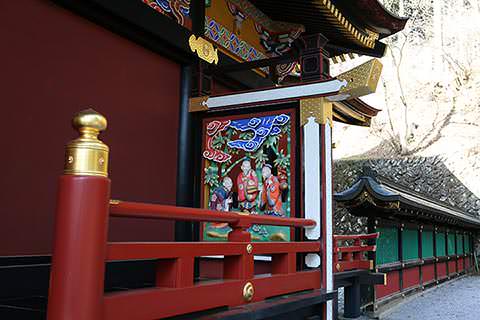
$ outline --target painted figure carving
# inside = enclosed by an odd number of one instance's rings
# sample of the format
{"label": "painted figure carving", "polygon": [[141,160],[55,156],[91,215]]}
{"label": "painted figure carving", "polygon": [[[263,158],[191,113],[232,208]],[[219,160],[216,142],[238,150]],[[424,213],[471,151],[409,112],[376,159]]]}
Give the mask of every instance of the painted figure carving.
{"label": "painted figure carving", "polygon": [[256,201],[258,193],[258,180],[257,176],[255,172],[251,167],[251,163],[249,159],[245,159],[242,163],[241,167],[241,171],[237,178],[238,197],[239,205],[240,210],[244,212],[255,213],[256,209]]}
{"label": "painted figure carving", "polygon": [[[291,161],[292,139],[291,132],[292,124],[291,111],[254,116],[236,117],[231,118],[225,117],[206,119],[203,123],[203,153],[202,198],[204,207],[217,212],[276,216],[281,217],[288,217],[291,213],[291,199],[289,195],[291,191]],[[251,234],[252,240],[259,241],[286,241],[290,240],[289,228],[281,226],[267,226],[254,224],[248,230]],[[209,241],[226,240],[231,229],[227,223],[204,222],[202,231],[203,239]]]}
{"label": "painted figure carving", "polygon": [[282,206],[280,184],[278,179],[272,173],[272,167],[267,164],[262,168],[263,186],[261,201],[261,208],[265,208],[265,214],[268,215],[280,216],[284,216]]}
{"label": "painted figure carving", "polygon": [[232,191],[233,182],[231,178],[227,176],[223,178],[222,186],[218,187],[214,190],[210,200],[209,209],[217,211],[230,211],[231,204],[233,203],[232,196]]}
{"label": "painted figure carving", "polygon": [[[230,211],[233,202],[232,195],[233,180],[228,176],[223,178],[222,185],[219,187],[215,188],[211,196],[209,204],[209,209],[217,211]],[[215,228],[223,228],[229,225],[226,223],[211,223],[211,226]]]}

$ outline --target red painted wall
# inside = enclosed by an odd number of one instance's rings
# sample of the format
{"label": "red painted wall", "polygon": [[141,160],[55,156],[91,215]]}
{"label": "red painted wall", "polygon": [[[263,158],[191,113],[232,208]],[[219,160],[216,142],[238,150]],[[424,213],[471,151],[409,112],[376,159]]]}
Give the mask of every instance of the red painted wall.
{"label": "red painted wall", "polygon": [[422,268],[422,280],[423,284],[425,284],[435,280],[435,268],[434,264],[429,264],[427,265],[423,265]]}
{"label": "red painted wall", "polygon": [[445,262],[441,262],[436,264],[437,270],[437,280],[439,280],[445,278],[447,275],[446,263]]}
{"label": "red painted wall", "polygon": [[462,272],[464,269],[464,258],[460,258],[457,260],[458,272]]}
{"label": "red painted wall", "polygon": [[[51,246],[57,177],[61,174],[63,166],[64,144],[77,136],[70,126],[71,115],[86,107],[93,107],[108,117],[109,127],[102,139],[111,147],[110,166],[113,198],[169,204],[175,204],[176,155],[180,70],[178,65],[45,0],[26,1],[1,1],[0,6],[1,71],[0,82],[1,92],[0,99],[2,122],[0,198],[0,255],[35,254],[49,254]],[[113,220],[110,225],[110,238],[116,240],[171,240],[173,236],[172,224],[158,221],[139,221]]]}
{"label": "red painted wall", "polygon": [[456,267],[456,262],[454,261],[449,261],[448,263],[448,267],[449,275],[450,275],[457,272]]}
{"label": "red painted wall", "polygon": [[420,276],[419,267],[412,267],[403,270],[403,287],[404,289],[412,287],[418,286],[420,282]]}
{"label": "red painted wall", "polygon": [[399,271],[392,271],[387,273],[387,284],[386,286],[382,285],[377,285],[375,286],[376,298],[379,299],[400,291],[400,286]]}

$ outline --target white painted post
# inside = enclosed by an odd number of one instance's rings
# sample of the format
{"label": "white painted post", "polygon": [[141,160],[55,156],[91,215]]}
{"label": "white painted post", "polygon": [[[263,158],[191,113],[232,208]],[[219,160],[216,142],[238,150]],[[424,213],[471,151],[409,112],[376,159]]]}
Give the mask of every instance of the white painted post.
{"label": "white painted post", "polygon": [[[325,191],[324,195],[325,203],[324,211],[325,223],[324,227],[325,231],[321,236],[325,236],[326,249],[325,258],[326,256],[325,270],[327,275],[326,278],[326,287],[327,291],[334,290],[333,281],[333,206],[332,202],[333,198],[332,187],[333,187],[332,174],[332,151],[331,147],[332,143],[331,135],[332,131],[331,123],[328,119],[322,127],[324,134],[322,135],[324,138],[324,153],[321,155],[325,165],[325,169],[324,173],[325,177],[325,185],[324,187]],[[330,299],[327,303],[327,319],[329,320],[333,318],[333,304]]]}
{"label": "white painted post", "polygon": [[[304,198],[305,218],[314,220],[318,223],[315,228],[305,229],[305,237],[310,240],[316,240],[321,239],[322,247],[322,255],[309,254],[305,258],[305,262],[308,267],[322,267],[322,281],[326,291],[333,291],[333,216],[332,203],[332,161],[331,139],[332,125],[332,103],[322,98],[300,100],[300,122],[303,127],[304,190]],[[331,300],[326,303],[326,320],[333,320],[333,304]]]}

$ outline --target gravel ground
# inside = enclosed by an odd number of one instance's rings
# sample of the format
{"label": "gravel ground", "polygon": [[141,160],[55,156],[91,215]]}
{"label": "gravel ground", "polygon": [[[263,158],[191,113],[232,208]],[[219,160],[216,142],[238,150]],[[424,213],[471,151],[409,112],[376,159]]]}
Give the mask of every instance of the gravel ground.
{"label": "gravel ground", "polygon": [[[428,320],[432,319],[437,320],[449,320],[453,319],[472,320],[476,320],[480,319],[480,276],[468,276],[426,291],[409,299],[395,307],[389,312],[383,314],[380,320]],[[356,320],[365,320],[370,318],[363,316]]]}
{"label": "gravel ground", "polygon": [[416,319],[427,320],[431,319],[440,320],[460,319],[469,320],[475,320],[480,319],[480,276],[469,276],[427,291],[402,304],[397,307],[389,314],[382,318],[385,320],[399,320]]}

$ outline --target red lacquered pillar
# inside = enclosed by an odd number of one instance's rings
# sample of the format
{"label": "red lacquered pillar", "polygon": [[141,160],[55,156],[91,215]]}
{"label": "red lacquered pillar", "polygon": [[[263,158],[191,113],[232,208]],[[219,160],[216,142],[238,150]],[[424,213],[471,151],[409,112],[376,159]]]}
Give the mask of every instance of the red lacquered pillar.
{"label": "red lacquered pillar", "polygon": [[107,125],[105,117],[90,109],[81,112],[74,117],[73,125],[80,133],[80,137],[72,141],[67,145],[64,175],[60,177],[58,190],[55,223],[55,233],[47,315],[47,320],[99,320],[103,318],[104,278],[110,192],[110,181],[107,177],[108,157],[108,147],[97,138],[99,132],[105,130]]}

